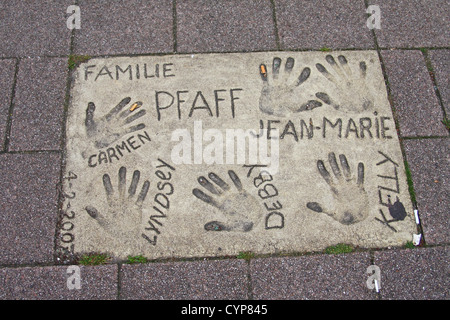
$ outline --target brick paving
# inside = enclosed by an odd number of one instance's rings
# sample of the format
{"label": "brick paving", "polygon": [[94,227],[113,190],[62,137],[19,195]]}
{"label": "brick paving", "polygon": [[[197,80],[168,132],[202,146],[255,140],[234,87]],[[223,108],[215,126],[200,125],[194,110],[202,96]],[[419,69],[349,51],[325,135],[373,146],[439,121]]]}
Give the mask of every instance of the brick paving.
{"label": "brick paving", "polygon": [[[397,1],[379,0],[347,0],[305,1],[282,0],[220,1],[195,0],[133,1],[74,0],[42,1],[12,1],[0,0],[0,162],[0,299],[239,299],[279,299],[354,299],[358,300],[387,299],[449,299],[449,160],[449,131],[442,122],[449,117],[450,1],[434,0]],[[359,249],[350,253],[331,255],[320,252],[287,256],[254,257],[247,260],[230,257],[181,261],[160,261],[131,265],[118,261],[98,266],[80,266],[81,289],[69,290],[67,286],[67,265],[55,255],[56,226],[60,201],[57,186],[61,178],[65,110],[67,106],[70,84],[67,62],[70,54],[97,56],[199,52],[239,52],[285,50],[315,50],[323,49],[378,50],[405,157],[409,167],[425,241],[420,248]],[[366,267],[374,264],[380,267],[382,280],[379,294],[366,287]],[[76,3],[81,9],[81,30],[70,30],[66,27],[67,7]],[[380,5],[381,12],[381,30],[369,30],[366,26],[368,4]]]}

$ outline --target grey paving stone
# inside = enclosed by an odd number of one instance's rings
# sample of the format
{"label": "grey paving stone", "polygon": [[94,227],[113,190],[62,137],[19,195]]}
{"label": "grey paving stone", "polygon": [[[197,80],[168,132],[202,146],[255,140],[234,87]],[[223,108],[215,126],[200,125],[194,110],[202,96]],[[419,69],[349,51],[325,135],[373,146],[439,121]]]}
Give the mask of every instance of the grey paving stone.
{"label": "grey paving stone", "polygon": [[11,101],[11,97],[13,89],[16,60],[10,59],[5,60],[0,60],[0,150],[3,150],[4,147],[7,123]]}
{"label": "grey paving stone", "polygon": [[57,214],[57,196],[56,185],[59,179],[60,154],[0,154],[0,161],[0,244],[0,265],[34,263],[47,263],[53,260],[54,238]]}
{"label": "grey paving stone", "polygon": [[314,1],[315,0],[299,1],[280,0],[275,1],[276,9],[277,25],[282,49],[299,49],[308,48],[319,49],[325,47],[334,49],[341,48],[375,48],[375,43],[371,32],[366,25],[367,15],[364,1],[338,0]]}
{"label": "grey paving stone", "polygon": [[275,31],[271,6],[269,0],[260,0],[242,1],[234,0],[228,1],[194,0],[177,1],[177,52],[225,52],[265,50],[276,49],[276,44]]}
{"label": "grey paving stone", "polygon": [[448,1],[436,0],[400,0],[396,1],[386,0],[369,0],[369,4],[378,5],[381,12],[381,29],[374,29],[376,34],[379,46],[386,48],[409,48],[432,47],[445,47],[449,45],[450,41],[450,13]]}
{"label": "grey paving stone", "polygon": [[424,57],[419,50],[384,50],[382,53],[383,61],[385,65],[398,120],[399,120],[400,132],[403,137],[425,136],[447,136],[448,132],[442,122],[443,116],[443,112],[433,88],[433,84],[427,69]]}
{"label": "grey paving stone", "polygon": [[357,299],[376,299],[375,293],[370,291],[366,285],[367,278],[366,269],[371,264],[369,253],[350,253],[352,254],[329,255],[315,255],[299,257],[270,258],[251,260],[250,267],[254,299],[294,300],[323,299]]}
{"label": "grey paving stone", "polygon": [[450,115],[450,81],[449,77],[450,71],[450,50],[429,50],[429,57],[431,61],[436,81],[447,116],[448,118]]}
{"label": "grey paving stone", "polygon": [[71,32],[66,25],[66,19],[70,16],[66,13],[69,5],[74,4],[75,0],[59,0],[55,1],[47,0],[41,1],[34,0],[30,1],[0,1],[0,43],[2,44],[0,48],[0,56],[7,57],[27,56],[60,55],[69,54],[70,46],[70,38]]}
{"label": "grey paving stone", "polygon": [[75,31],[74,48],[74,54],[93,55],[150,53],[171,52],[173,48],[173,13],[171,0],[149,1],[135,0],[119,1],[97,0],[80,0],[79,4],[81,11],[81,28]]}
{"label": "grey paving stone", "polygon": [[424,230],[424,234],[427,244],[440,244],[449,242],[450,228],[449,224],[450,200],[450,174],[448,169],[450,164],[450,139],[425,139],[423,140],[405,140],[404,145],[407,159],[411,172],[422,225]]}
{"label": "grey paving stone", "polygon": [[[69,268],[70,266],[29,267],[19,268],[10,268],[0,269],[0,299],[5,300],[111,300],[117,298],[117,265],[105,265],[103,266],[74,266],[79,268],[79,272]],[[77,283],[74,279],[76,271],[79,276],[79,289],[77,289]]]}
{"label": "grey paving stone", "polygon": [[381,286],[380,293],[382,299],[405,300],[448,300],[450,296],[449,286],[450,288],[449,273],[450,253],[448,247],[436,247],[434,248],[426,248],[403,250],[382,251],[374,253],[374,263],[380,268],[381,276]]}
{"label": "grey paving stone", "polygon": [[64,103],[66,90],[67,74],[67,59],[63,58],[32,58],[20,60],[18,75],[15,92],[10,142],[10,151],[37,150],[55,150],[60,149],[63,120]]}
{"label": "grey paving stone", "polygon": [[212,299],[216,300],[243,299],[248,299],[247,263],[243,260],[218,260],[214,261],[177,262],[171,263],[155,263],[135,265],[123,265],[121,279],[121,299],[130,299],[175,300],[182,299],[197,300]]}

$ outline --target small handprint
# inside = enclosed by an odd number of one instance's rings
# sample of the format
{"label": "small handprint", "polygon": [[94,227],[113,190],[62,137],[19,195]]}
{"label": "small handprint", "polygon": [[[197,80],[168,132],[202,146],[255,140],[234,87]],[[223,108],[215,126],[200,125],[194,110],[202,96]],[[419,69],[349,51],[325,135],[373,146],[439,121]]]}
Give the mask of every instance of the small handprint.
{"label": "small handprint", "polygon": [[[298,93],[299,87],[310,77],[311,69],[306,66],[294,80],[291,76],[295,61],[292,57],[288,58],[280,75],[281,63],[281,59],[276,56],[273,60],[271,77],[269,75],[266,65],[260,64],[260,74],[263,81],[263,87],[261,93],[259,104],[260,110],[267,114],[279,116],[285,116],[294,113],[311,110],[318,107],[322,106],[321,102],[317,100],[310,100],[300,104]],[[315,95],[320,99],[330,100],[328,95],[322,92]]]}
{"label": "small handprint", "polygon": [[332,55],[327,55],[325,58],[328,69],[322,63],[317,63],[316,67],[319,72],[338,89],[340,97],[342,101],[338,103],[329,99],[320,99],[327,104],[332,105],[335,109],[339,109],[344,104],[347,106],[353,107],[356,111],[369,109],[373,107],[373,100],[366,85],[367,65],[365,61],[361,61],[359,64],[359,73],[353,73],[345,56],[340,54],[337,58],[338,64]]}
{"label": "small handprint", "polygon": [[103,148],[108,146],[126,134],[145,128],[145,124],[141,123],[137,125],[129,126],[130,124],[146,114],[146,111],[142,109],[135,113],[133,113],[134,111],[142,106],[142,102],[136,102],[129,108],[123,111],[124,107],[131,101],[131,97],[126,97],[115,107],[107,114],[99,120],[94,120],[94,112],[96,108],[93,102],[89,102],[86,111],[86,118],[85,120],[86,132],[89,137],[94,140],[94,143],[97,148]]}
{"label": "small handprint", "polygon": [[317,160],[317,167],[320,174],[329,186],[334,196],[336,209],[332,210],[325,208],[317,202],[311,202],[307,203],[307,207],[312,210],[319,213],[324,213],[341,223],[341,224],[348,225],[360,222],[366,219],[368,215],[368,199],[367,194],[364,189],[364,164],[360,162],[357,168],[357,178],[352,177],[351,171],[345,155],[339,155],[340,167],[338,164],[335,154],[331,152],[328,157],[330,167],[334,175],[333,179],[322,160]]}
{"label": "small handprint", "polygon": [[217,208],[223,214],[224,222],[216,221],[210,221],[204,225],[205,230],[210,231],[236,231],[247,232],[253,229],[260,219],[261,209],[256,199],[245,191],[239,178],[234,171],[230,170],[228,173],[230,178],[234,185],[236,190],[233,190],[227,183],[214,173],[209,173],[208,177],[214,184],[202,176],[198,178],[198,183],[216,197],[216,199],[197,188],[193,189],[193,194],[199,199]]}
{"label": "small handprint", "polygon": [[126,167],[120,167],[118,177],[118,191],[114,190],[109,174],[103,174],[103,184],[105,189],[108,206],[107,212],[101,212],[92,206],[86,206],[85,210],[99,225],[113,237],[123,239],[124,241],[139,238],[140,234],[140,229],[142,225],[142,205],[148,193],[150,183],[147,179],[143,184],[140,192],[136,197],[136,193],[140,178],[140,171],[135,169],[128,191],[126,188]]}

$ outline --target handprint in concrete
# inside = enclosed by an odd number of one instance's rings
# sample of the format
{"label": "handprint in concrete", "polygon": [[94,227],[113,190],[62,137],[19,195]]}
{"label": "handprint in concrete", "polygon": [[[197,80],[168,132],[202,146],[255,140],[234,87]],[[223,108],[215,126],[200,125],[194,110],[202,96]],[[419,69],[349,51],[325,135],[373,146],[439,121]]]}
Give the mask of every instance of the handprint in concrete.
{"label": "handprint in concrete", "polygon": [[134,103],[127,109],[123,110],[127,104],[131,101],[131,97],[126,97],[117,105],[104,116],[96,120],[94,118],[94,114],[96,107],[93,102],[89,102],[86,111],[85,125],[87,136],[93,140],[96,148],[105,148],[125,135],[145,128],[145,124],[141,123],[133,125],[134,122],[146,114],[146,110],[142,109],[136,112],[134,112],[142,106],[142,102],[139,101]]}
{"label": "handprint in concrete", "polygon": [[332,106],[336,109],[343,107],[351,110],[358,111],[371,109],[373,106],[373,98],[370,93],[366,84],[367,66],[366,61],[359,61],[358,72],[354,72],[349,65],[347,58],[343,55],[338,55],[337,60],[330,54],[325,57],[326,64],[318,63],[315,65],[317,70],[334,86],[335,86],[339,95],[339,101],[337,102],[325,97],[320,99],[327,104]]}
{"label": "handprint in concrete", "polygon": [[221,216],[221,221],[215,220],[209,222],[204,225],[205,230],[210,231],[234,231],[247,232],[252,230],[261,219],[261,208],[255,197],[252,196],[243,189],[241,181],[234,171],[229,170],[228,174],[235,188],[233,188],[216,174],[211,172],[208,176],[212,183],[206,178],[202,176],[198,178],[199,184],[210,193],[208,194],[197,188],[193,189],[194,196],[206,203],[218,209]]}
{"label": "handprint in concrete", "polygon": [[148,192],[150,183],[147,179],[142,185],[140,192],[137,194],[140,177],[140,171],[135,169],[129,186],[127,190],[127,171],[125,167],[120,167],[118,175],[118,187],[116,191],[112,184],[109,174],[104,174],[102,179],[108,205],[104,208],[98,209],[92,206],[86,206],[85,210],[102,228],[115,238],[126,240],[139,238],[141,234],[140,230],[142,226],[142,206]]}
{"label": "handprint in concrete", "polygon": [[[322,106],[322,102],[312,99],[305,102],[300,99],[299,94],[301,91],[302,84],[308,80],[311,74],[311,69],[305,66],[300,73],[293,76],[292,71],[294,68],[295,60],[291,57],[287,58],[284,68],[282,68],[282,62],[281,58],[275,57],[272,64],[271,73],[269,73],[265,64],[260,64],[260,74],[263,81],[263,85],[260,97],[259,106],[260,110],[264,113],[281,117],[294,113],[312,110]],[[320,92],[315,95],[320,99],[331,100],[326,93]]]}
{"label": "handprint in concrete", "polygon": [[334,208],[327,208],[323,205],[316,202],[308,202],[306,206],[313,211],[320,213],[324,213],[344,225],[351,225],[363,221],[367,218],[369,213],[368,206],[368,197],[364,187],[364,165],[361,161],[357,167],[357,177],[353,175],[345,155],[339,155],[340,167],[337,161],[335,153],[331,152],[328,156],[328,161],[332,171],[333,177],[326,167],[323,160],[317,160],[317,167],[320,174],[329,186],[335,200]]}

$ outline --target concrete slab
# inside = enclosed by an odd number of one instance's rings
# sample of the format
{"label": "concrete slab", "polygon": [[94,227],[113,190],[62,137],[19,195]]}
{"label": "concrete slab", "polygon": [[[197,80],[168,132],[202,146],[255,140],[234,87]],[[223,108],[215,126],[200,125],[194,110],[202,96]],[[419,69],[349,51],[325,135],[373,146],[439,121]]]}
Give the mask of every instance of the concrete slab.
{"label": "concrete slab", "polygon": [[272,17],[272,9],[269,1],[236,1],[236,0],[224,2],[216,1],[207,1],[190,0],[186,1],[178,1],[176,9],[177,19],[177,51],[185,53],[190,52],[220,52],[241,51],[274,50],[277,48],[274,23]]}
{"label": "concrete slab", "polygon": [[450,72],[450,50],[429,50],[429,57],[431,61],[434,73],[435,78],[440,94],[445,111],[448,117],[450,114],[450,79],[447,77]]}
{"label": "concrete slab", "polygon": [[377,53],[373,51],[345,52],[279,52],[100,58],[83,63],[75,72],[68,115],[65,178],[64,190],[66,215],[62,217],[59,246],[75,253],[95,251],[108,252],[118,258],[140,254],[150,258],[236,255],[241,251],[268,253],[318,250],[342,242],[365,247],[382,247],[402,244],[411,240],[415,227],[399,144]]}
{"label": "concrete slab", "polygon": [[320,49],[325,47],[334,49],[349,48],[371,49],[375,48],[375,42],[370,29],[366,27],[367,14],[363,1],[336,0],[320,1],[309,0],[301,1],[278,0],[274,2],[281,48],[286,50],[291,49]]}
{"label": "concrete slab", "polygon": [[73,52],[80,55],[133,54],[173,52],[173,16],[171,0],[149,1],[132,0],[126,1],[88,0],[79,0],[78,4],[81,11],[81,28],[75,31]]}
{"label": "concrete slab", "polygon": [[7,123],[11,101],[11,98],[13,90],[14,77],[15,71],[16,61],[12,59],[5,60],[1,60],[0,63],[0,150],[3,150],[5,146],[5,142],[7,131]]}
{"label": "concrete slab", "polygon": [[448,168],[450,163],[450,139],[446,138],[442,139],[427,139],[419,140],[417,139],[404,141],[406,157],[411,171],[417,203],[419,209],[421,222],[423,228],[425,239],[427,244],[443,244],[448,243],[450,232],[449,219],[450,206],[450,195],[449,191],[450,175]]}
{"label": "concrete slab", "polygon": [[60,150],[61,144],[64,106],[66,90],[67,76],[67,58],[29,58],[20,60],[13,104],[13,109],[9,151],[52,150]]}
{"label": "concrete slab", "polygon": [[67,28],[66,19],[70,16],[66,13],[68,7],[76,2],[72,0],[44,1],[31,0],[26,2],[20,2],[2,1],[0,5],[1,9],[0,42],[2,45],[0,49],[0,57],[49,56],[68,55],[70,51],[70,42],[71,30]]}
{"label": "concrete slab", "polygon": [[391,300],[448,300],[450,296],[448,270],[450,253],[448,247],[436,247],[432,248],[424,248],[409,250],[391,250],[374,252],[374,263],[380,268],[381,282],[380,294],[382,299]]}
{"label": "concrete slab", "polygon": [[3,300],[113,300],[117,298],[117,265],[94,266],[59,266],[37,267],[10,268],[0,269],[0,282],[1,286],[0,299]]}
{"label": "concrete slab", "polygon": [[433,87],[433,83],[427,69],[425,59],[422,53],[418,50],[382,50],[382,55],[385,66],[398,119],[400,124],[400,132],[403,137],[432,136],[448,136],[448,131],[442,122],[443,116],[443,112]]}
{"label": "concrete slab", "polygon": [[379,7],[381,16],[380,23],[380,29],[374,29],[379,46],[385,48],[410,48],[433,47],[447,47],[450,41],[450,35],[449,10],[444,8],[449,4],[438,0],[418,0],[414,1],[402,0],[397,1],[381,0],[369,0],[367,5],[375,5]]}
{"label": "concrete slab", "polygon": [[219,300],[248,299],[248,282],[247,273],[248,265],[244,260],[232,259],[225,260],[184,262],[168,263],[156,263],[133,265],[123,264],[121,270],[121,299],[132,300],[184,300],[188,299],[193,300]]}
{"label": "concrete slab", "polygon": [[0,196],[2,200],[0,212],[0,264],[48,263],[53,261],[55,227],[57,222],[57,214],[58,210],[56,186],[60,172],[60,154],[0,154]]}
{"label": "concrete slab", "polygon": [[290,257],[263,259],[253,259],[250,264],[253,294],[253,299],[296,300],[306,300],[331,299],[348,300],[375,299],[377,294],[367,288],[366,283],[367,275],[366,271],[370,263],[370,255],[366,253],[352,253],[350,254],[328,255],[314,255],[299,257]]}

